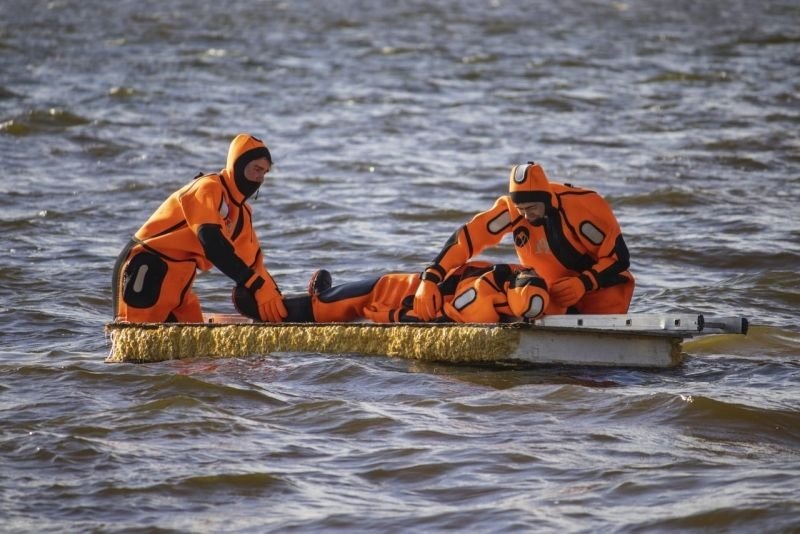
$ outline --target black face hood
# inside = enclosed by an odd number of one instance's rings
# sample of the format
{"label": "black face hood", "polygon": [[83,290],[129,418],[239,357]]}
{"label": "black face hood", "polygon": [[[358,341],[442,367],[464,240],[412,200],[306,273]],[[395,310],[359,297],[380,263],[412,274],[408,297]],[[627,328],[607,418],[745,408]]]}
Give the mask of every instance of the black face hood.
{"label": "black face hood", "polygon": [[261,184],[247,180],[244,174],[244,170],[247,165],[255,159],[265,158],[272,163],[271,155],[267,147],[257,147],[243,153],[236,161],[233,168],[234,181],[238,190],[243,194],[245,199],[251,197],[259,188]]}

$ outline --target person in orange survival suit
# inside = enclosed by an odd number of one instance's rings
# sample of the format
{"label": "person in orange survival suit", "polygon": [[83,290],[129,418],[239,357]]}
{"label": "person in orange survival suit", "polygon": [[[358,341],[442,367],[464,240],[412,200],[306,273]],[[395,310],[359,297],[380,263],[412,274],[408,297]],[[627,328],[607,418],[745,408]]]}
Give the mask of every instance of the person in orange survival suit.
{"label": "person in orange survival suit", "polygon": [[446,274],[490,246],[497,245],[506,234],[512,233],[517,256],[522,264],[533,269],[547,281],[551,303],[545,311],[546,315],[568,313],[597,314],[627,314],[635,285],[634,278],[629,271],[629,253],[618,223],[608,203],[596,192],[564,184],[550,182],[539,164],[530,163],[512,167],[509,180],[509,194],[498,198],[491,209],[478,214],[454,233],[434,260],[420,275],[422,281],[415,295],[413,311],[426,321],[436,316],[443,303],[438,284]]}
{"label": "person in orange survival suit", "polygon": [[131,322],[203,322],[199,297],[191,290],[197,269],[204,271],[215,266],[234,281],[238,287],[253,297],[260,320],[280,323],[287,315],[281,293],[264,265],[262,252],[252,224],[251,210],[246,201],[259,189],[272,165],[270,150],[260,139],[248,134],[239,134],[231,141],[225,168],[218,173],[201,175],[172,194],[141,227],[120,254],[115,265],[113,283],[115,320]]}
{"label": "person in orange survival suit", "polygon": [[[469,262],[450,273],[438,286],[445,303],[433,321],[439,322],[482,323],[510,322],[541,317],[549,299],[545,282],[532,270],[518,265],[492,264],[486,262]],[[330,274],[325,269],[315,272],[309,284],[309,296],[286,297],[285,301],[290,315],[288,320],[296,322],[347,322],[359,319],[367,319],[378,323],[419,322],[420,318],[415,315],[412,308],[414,294],[421,281],[417,273],[390,273],[374,278],[331,286]],[[254,303],[247,304],[248,295],[242,291],[242,298],[234,299],[241,314],[257,319]]]}

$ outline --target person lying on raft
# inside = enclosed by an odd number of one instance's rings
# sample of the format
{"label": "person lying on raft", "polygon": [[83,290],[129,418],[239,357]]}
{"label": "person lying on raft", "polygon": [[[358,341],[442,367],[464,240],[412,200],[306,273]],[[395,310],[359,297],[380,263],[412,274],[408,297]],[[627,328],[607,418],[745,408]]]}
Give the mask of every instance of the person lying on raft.
{"label": "person lying on raft", "polygon": [[[518,265],[496,264],[480,261],[471,261],[454,270],[438,284],[444,303],[433,322],[480,323],[495,323],[534,319],[541,316],[549,301],[546,284],[533,270]],[[360,319],[366,319],[378,323],[421,322],[413,310],[413,299],[421,280],[417,273],[390,273],[374,278],[332,286],[331,275],[325,270],[319,270],[311,277],[308,296],[286,296],[284,300],[288,313],[287,322],[347,322]],[[234,290],[234,304],[241,315],[260,320],[250,292]]]}

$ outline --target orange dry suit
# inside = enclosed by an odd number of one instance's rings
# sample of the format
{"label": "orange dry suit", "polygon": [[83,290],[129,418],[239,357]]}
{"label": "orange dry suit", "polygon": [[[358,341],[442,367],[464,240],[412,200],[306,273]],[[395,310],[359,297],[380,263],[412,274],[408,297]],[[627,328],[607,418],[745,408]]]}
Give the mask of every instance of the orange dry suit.
{"label": "orange dry suit", "polygon": [[278,291],[275,283],[264,266],[262,252],[253,228],[251,211],[246,201],[261,185],[244,178],[244,168],[251,161],[262,157],[272,162],[268,147],[260,140],[244,133],[234,138],[229,148],[226,167],[218,173],[200,176],[170,195],[138,231],[119,256],[114,271],[114,320],[133,322],[203,322],[200,302],[192,287],[197,269],[205,271],[215,266],[240,286],[258,277]]}
{"label": "orange dry suit", "polygon": [[[517,255],[523,265],[534,269],[547,282],[551,299],[546,314],[576,313],[593,314],[620,314],[627,313],[634,289],[634,279],[629,270],[629,253],[618,223],[607,201],[594,191],[549,181],[540,165],[531,163],[512,167],[509,180],[509,194],[498,198],[492,208],[477,215],[453,234],[434,261],[422,274],[421,278],[437,281],[447,272],[461,265],[488,247],[498,244],[506,234],[512,234]],[[517,209],[516,204],[544,202],[546,216],[530,223]],[[560,284],[566,284],[578,300],[566,306],[558,303],[557,293]]]}
{"label": "orange dry suit", "polygon": [[[437,318],[437,322],[484,323],[505,322],[520,318],[534,319],[540,316],[549,302],[545,282],[528,269],[518,265],[493,265],[486,262],[470,262],[451,272],[439,285],[444,301],[443,309]],[[290,321],[341,322],[365,319],[380,323],[407,322],[420,321],[412,312],[413,296],[420,282],[418,273],[390,273],[371,279],[337,285],[312,295],[310,299],[311,315],[303,319],[297,311],[301,301],[309,302],[309,297],[287,297],[286,302]]]}

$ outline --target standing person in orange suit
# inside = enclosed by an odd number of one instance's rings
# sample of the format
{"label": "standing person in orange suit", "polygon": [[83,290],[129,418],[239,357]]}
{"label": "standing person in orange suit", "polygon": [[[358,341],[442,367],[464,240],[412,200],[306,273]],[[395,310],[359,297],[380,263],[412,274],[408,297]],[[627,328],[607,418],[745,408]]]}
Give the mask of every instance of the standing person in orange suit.
{"label": "standing person in orange suit", "polygon": [[634,278],[629,271],[629,253],[618,222],[606,200],[594,191],[549,181],[540,165],[531,162],[512,167],[509,179],[509,194],[499,197],[492,208],[476,215],[453,234],[433,262],[420,274],[421,282],[416,292],[413,307],[415,314],[423,320],[434,319],[442,308],[443,300],[438,284],[454,269],[459,267],[488,247],[497,245],[506,234],[512,234],[517,255],[521,264],[534,269],[547,283],[551,303],[545,311],[545,315],[571,313],[594,314],[627,314],[635,285]]}
{"label": "standing person in orange suit", "polygon": [[119,255],[114,269],[113,298],[115,321],[138,322],[203,322],[200,300],[192,288],[197,270],[206,271],[214,266],[234,281],[238,289],[252,296],[260,320],[279,323],[288,316],[282,295],[264,264],[263,254],[253,227],[251,209],[246,201],[259,189],[272,166],[272,157],[266,143],[249,134],[239,134],[231,141],[225,168],[217,173],[201,175],[169,196],[137,232]]}

